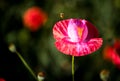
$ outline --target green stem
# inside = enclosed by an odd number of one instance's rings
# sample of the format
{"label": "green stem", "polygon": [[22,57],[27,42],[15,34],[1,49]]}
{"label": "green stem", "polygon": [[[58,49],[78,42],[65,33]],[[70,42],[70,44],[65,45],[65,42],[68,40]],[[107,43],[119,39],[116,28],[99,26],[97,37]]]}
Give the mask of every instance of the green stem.
{"label": "green stem", "polygon": [[72,81],[74,81],[74,56],[72,56]]}
{"label": "green stem", "polygon": [[16,51],[16,53],[22,62],[29,71],[33,76],[36,80],[37,80],[36,76],[32,70],[24,59],[19,52]]}

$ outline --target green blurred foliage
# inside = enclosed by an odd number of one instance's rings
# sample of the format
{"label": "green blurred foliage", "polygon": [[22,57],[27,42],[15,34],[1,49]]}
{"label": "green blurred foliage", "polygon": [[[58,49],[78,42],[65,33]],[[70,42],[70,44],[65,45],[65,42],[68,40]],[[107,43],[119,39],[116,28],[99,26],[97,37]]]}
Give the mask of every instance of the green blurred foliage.
{"label": "green blurred foliage", "polygon": [[[48,81],[54,81],[58,80],[59,81],[63,81],[67,80],[71,81],[71,56],[68,56],[61,53],[55,48],[54,43],[55,41],[52,34],[52,29],[54,25],[57,21],[62,20],[60,17],[60,13],[64,13],[64,19],[71,18],[79,18],[86,19],[95,25],[99,31],[100,35],[100,37],[102,37],[104,41],[103,46],[96,52],[90,55],[82,57],[75,57],[75,81],[101,81],[99,77],[99,74],[102,69],[108,69],[110,72],[110,80],[108,81],[118,81],[120,80],[119,75],[120,77],[120,70],[116,68],[113,64],[108,62],[103,59],[102,55],[102,51],[104,47],[109,41],[110,39],[119,38],[120,34],[119,29],[120,31],[120,26],[119,28],[120,22],[119,16],[120,14],[120,0],[67,0],[16,0],[0,0],[0,33],[2,37],[2,41],[3,39],[8,46],[11,42],[15,44],[17,49],[33,70],[36,74],[36,76],[39,71],[44,71],[46,75],[45,80]],[[48,15],[48,19],[46,23],[36,32],[32,32],[25,28],[22,21],[22,15],[25,10],[31,6],[38,6],[44,10],[47,14]],[[19,71],[26,70],[23,64],[18,61],[20,65],[16,66],[17,70],[19,69]],[[32,77],[29,72],[27,72],[28,76]],[[29,77],[25,78],[30,78],[29,81],[35,81]],[[9,58],[9,60],[14,59],[15,59],[14,56],[13,58]]]}

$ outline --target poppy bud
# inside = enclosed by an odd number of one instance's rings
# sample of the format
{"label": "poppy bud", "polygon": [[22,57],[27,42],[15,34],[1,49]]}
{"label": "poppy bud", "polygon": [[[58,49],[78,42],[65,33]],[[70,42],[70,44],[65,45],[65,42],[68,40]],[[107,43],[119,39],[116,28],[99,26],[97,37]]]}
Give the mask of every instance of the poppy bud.
{"label": "poppy bud", "polygon": [[28,28],[28,29],[32,31],[36,31],[46,22],[47,18],[46,14],[41,8],[33,6],[33,7],[27,9],[23,14],[23,22],[24,26]]}

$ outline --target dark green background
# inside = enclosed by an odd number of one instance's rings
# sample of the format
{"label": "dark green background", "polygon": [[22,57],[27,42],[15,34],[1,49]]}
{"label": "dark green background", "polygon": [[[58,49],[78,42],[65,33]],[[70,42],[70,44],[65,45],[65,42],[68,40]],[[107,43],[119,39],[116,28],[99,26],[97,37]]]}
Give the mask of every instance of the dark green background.
{"label": "dark green background", "polygon": [[[45,72],[45,81],[72,81],[71,76],[71,56],[68,56],[61,53],[55,48],[54,44],[55,40],[53,38],[52,33],[52,29],[54,25],[57,21],[62,20],[59,15],[61,12],[64,13],[64,19],[71,18],[78,18],[85,19],[89,21],[95,25],[99,31],[100,35],[100,37],[102,37],[104,41],[102,47],[97,51],[87,56],[79,57],[75,57],[75,81],[102,81],[99,77],[99,73],[100,73],[102,69],[106,69],[110,71],[109,81],[120,81],[120,69],[116,68],[115,65],[103,59],[103,55],[102,52],[106,44],[111,44],[111,40],[115,38],[119,38],[120,36],[120,17],[120,0],[0,0],[0,77],[2,77],[6,79],[6,81],[35,81],[31,74],[29,72],[22,63],[18,57],[15,53],[11,53],[8,49],[8,45],[11,43],[15,44],[17,49],[36,74],[41,71]],[[23,26],[22,19],[22,13],[28,8],[32,6],[38,6],[42,8],[47,14],[48,15],[48,19],[46,23],[36,32],[32,32],[27,29]]]}

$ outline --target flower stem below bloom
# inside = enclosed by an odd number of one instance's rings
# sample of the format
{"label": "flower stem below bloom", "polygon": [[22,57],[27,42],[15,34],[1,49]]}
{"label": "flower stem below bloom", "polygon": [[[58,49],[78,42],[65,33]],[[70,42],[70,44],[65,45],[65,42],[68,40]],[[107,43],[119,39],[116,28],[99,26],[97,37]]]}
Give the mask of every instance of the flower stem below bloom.
{"label": "flower stem below bloom", "polygon": [[72,56],[72,81],[74,81],[74,56]]}
{"label": "flower stem below bloom", "polygon": [[22,62],[32,75],[36,80],[37,80],[36,76],[32,70],[24,59],[18,51],[14,52],[16,53]]}

